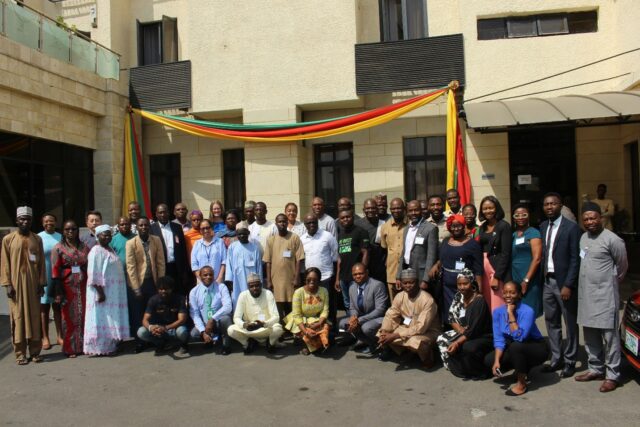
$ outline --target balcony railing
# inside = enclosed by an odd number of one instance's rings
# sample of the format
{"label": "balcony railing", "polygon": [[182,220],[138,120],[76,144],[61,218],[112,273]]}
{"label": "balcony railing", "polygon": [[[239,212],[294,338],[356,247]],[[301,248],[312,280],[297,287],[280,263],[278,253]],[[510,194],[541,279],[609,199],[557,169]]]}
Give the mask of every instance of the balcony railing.
{"label": "balcony railing", "polygon": [[417,89],[425,89],[443,87],[453,80],[458,80],[461,85],[465,85],[465,71],[463,41],[462,34],[449,35],[408,40],[375,43],[359,44],[355,45],[356,79],[356,88],[358,95]]}
{"label": "balcony railing", "polygon": [[10,0],[0,0],[0,34],[52,57],[97,74],[104,78],[119,79],[120,63],[120,58],[118,54],[59,23],[52,19],[21,3]]}

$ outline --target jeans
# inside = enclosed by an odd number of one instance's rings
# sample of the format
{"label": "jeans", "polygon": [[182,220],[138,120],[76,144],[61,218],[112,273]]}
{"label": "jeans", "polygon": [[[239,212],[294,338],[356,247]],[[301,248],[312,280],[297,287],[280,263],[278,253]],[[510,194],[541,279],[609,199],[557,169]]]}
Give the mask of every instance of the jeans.
{"label": "jeans", "polygon": [[174,329],[169,329],[159,337],[154,335],[146,328],[142,326],[137,330],[137,335],[140,340],[154,344],[156,347],[160,347],[166,343],[173,342],[177,342],[182,345],[187,345],[189,338],[189,332],[187,326],[182,325]]}
{"label": "jeans", "polygon": [[346,312],[348,313],[350,308],[350,302],[349,289],[352,282],[350,281],[345,281],[341,279],[340,280],[340,285],[343,302],[344,307]]}

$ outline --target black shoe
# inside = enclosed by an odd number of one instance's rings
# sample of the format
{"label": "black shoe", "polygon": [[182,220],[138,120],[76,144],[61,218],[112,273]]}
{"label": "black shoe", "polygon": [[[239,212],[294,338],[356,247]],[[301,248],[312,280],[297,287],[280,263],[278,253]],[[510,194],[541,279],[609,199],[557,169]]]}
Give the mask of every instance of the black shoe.
{"label": "black shoe", "polygon": [[573,365],[566,365],[562,371],[561,370],[560,377],[563,378],[568,378],[572,377],[575,373],[575,366]]}
{"label": "black shoe", "polygon": [[351,346],[357,344],[357,340],[350,334],[346,334],[348,335],[343,335],[338,344],[339,347]]}
{"label": "black shoe", "polygon": [[359,351],[369,346],[364,342],[358,340],[356,343],[351,346],[350,346],[349,350],[354,351]]}
{"label": "black shoe", "polygon": [[266,347],[267,351],[267,353],[272,354],[274,354],[276,351],[276,347],[271,345],[267,339]]}
{"label": "black shoe", "polygon": [[227,355],[231,354],[231,348],[228,346],[223,346],[221,352],[221,354],[226,356]]}
{"label": "black shoe", "polygon": [[257,343],[254,339],[250,338],[249,339],[246,347],[244,350],[244,354],[247,355],[253,353],[255,350]]}
{"label": "black shoe", "polygon": [[386,347],[382,349],[378,356],[378,359],[381,361],[387,361],[391,360],[393,354],[391,349],[387,347]]}
{"label": "black shoe", "polygon": [[549,373],[561,370],[564,366],[563,362],[559,362],[555,364],[545,364],[542,369],[542,372]]}
{"label": "black shoe", "polygon": [[137,354],[138,354],[142,352],[146,349],[146,346],[143,344],[138,344],[135,346],[134,353]]}

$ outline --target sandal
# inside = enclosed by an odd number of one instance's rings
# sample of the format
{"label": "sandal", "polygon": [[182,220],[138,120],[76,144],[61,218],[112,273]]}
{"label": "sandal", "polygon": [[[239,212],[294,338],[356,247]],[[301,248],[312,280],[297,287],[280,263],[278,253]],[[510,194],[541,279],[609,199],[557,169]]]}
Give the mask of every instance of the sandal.
{"label": "sandal", "polygon": [[29,359],[24,356],[22,356],[18,358],[17,357],[16,362],[17,364],[23,366],[21,365],[26,365],[29,363]]}
{"label": "sandal", "polygon": [[31,357],[31,361],[35,363],[40,363],[44,361],[44,357],[40,355],[35,355]]}
{"label": "sandal", "polygon": [[505,393],[505,395],[510,396],[520,396],[528,392],[528,388],[525,386],[524,390],[520,393],[515,393],[512,388],[508,389]]}

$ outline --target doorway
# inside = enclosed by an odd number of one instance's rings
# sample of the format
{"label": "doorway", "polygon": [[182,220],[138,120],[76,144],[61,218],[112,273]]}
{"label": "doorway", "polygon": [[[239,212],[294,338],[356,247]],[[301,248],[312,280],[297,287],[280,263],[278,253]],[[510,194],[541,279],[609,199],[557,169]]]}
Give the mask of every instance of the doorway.
{"label": "doorway", "polygon": [[575,129],[571,127],[550,128],[509,131],[509,142],[510,190],[512,206],[519,203],[528,205],[531,213],[530,221],[532,226],[537,226],[544,218],[542,210],[542,198],[545,193],[553,191],[559,193],[563,198],[564,203],[576,214],[578,205],[577,194],[577,179],[575,137]]}

